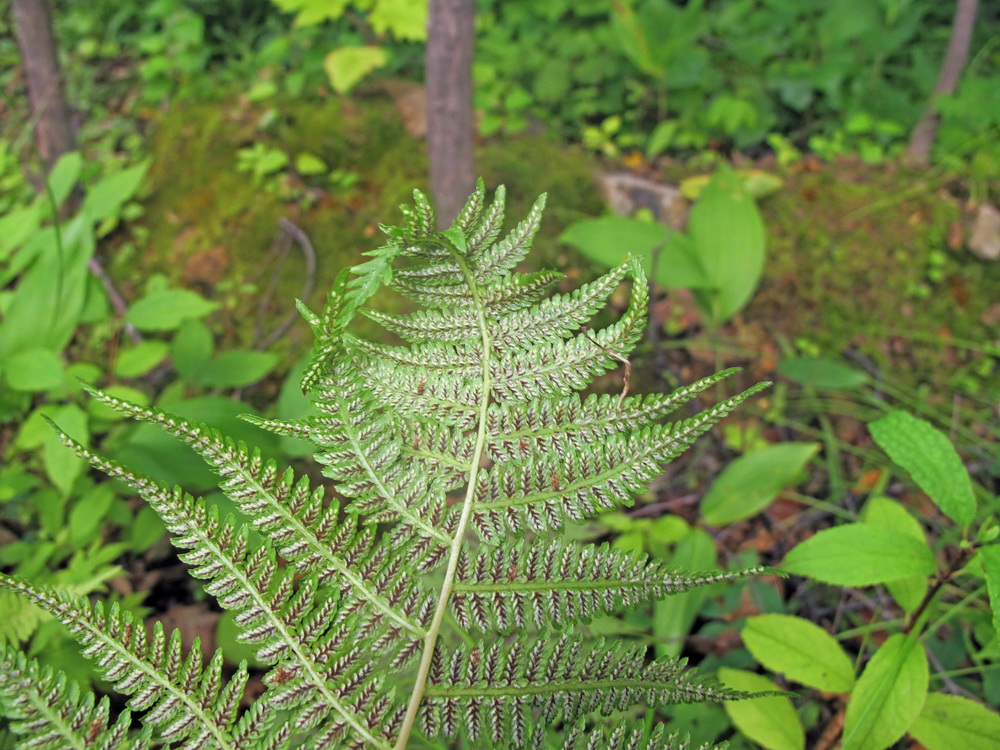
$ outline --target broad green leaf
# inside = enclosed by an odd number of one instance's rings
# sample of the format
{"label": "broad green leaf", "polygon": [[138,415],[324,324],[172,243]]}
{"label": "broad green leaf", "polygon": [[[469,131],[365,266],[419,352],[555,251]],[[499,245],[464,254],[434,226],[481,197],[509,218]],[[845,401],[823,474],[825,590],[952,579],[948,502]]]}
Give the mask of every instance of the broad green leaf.
{"label": "broad green leaf", "polygon": [[806,462],[817,452],[819,445],[815,443],[783,443],[765,447],[738,458],[725,468],[709,489],[702,502],[702,515],[708,524],[719,525],[752,517],[766,508],[781,490],[795,483]]}
{"label": "broad green leaf", "polygon": [[385,65],[388,61],[388,56],[384,48],[377,46],[343,46],[329,53],[324,60],[324,68],[335,91],[341,94],[347,93],[366,76],[373,71]]}
{"label": "broad green leaf", "polygon": [[[72,191],[79,178],[83,164],[83,159],[79,151],[72,151],[64,154],[59,158],[48,175],[48,190],[52,193],[54,205],[59,208]],[[43,201],[49,202],[49,195],[43,195]]]}
{"label": "broad green leaf", "polygon": [[9,387],[17,391],[36,392],[46,391],[61,386],[64,380],[64,365],[60,356],[48,349],[33,348],[22,351],[1,362],[4,378]]}
{"label": "broad green leaf", "polygon": [[[615,267],[624,262],[630,255],[641,258],[647,275],[662,286],[669,288],[688,288],[709,285],[708,281],[695,256],[693,246],[689,238],[660,224],[617,216],[606,216],[595,219],[580,220],[569,225],[560,236],[560,241],[573,247],[586,257],[608,268]],[[653,266],[654,250],[660,248],[655,270]]]}
{"label": "broad green leaf", "polygon": [[926,699],[928,686],[928,662],[922,645],[914,638],[901,634],[896,634],[889,637],[872,657],[859,678],[847,706],[841,750],[884,750],[904,735],[920,712]]}
{"label": "broad green leaf", "polygon": [[[876,496],[869,499],[862,510],[859,521],[901,531],[926,544],[926,539],[919,522],[900,504],[890,498]],[[913,612],[923,599],[927,589],[928,576],[914,576],[887,582],[886,586],[897,602],[907,612]]]}
{"label": "broad green leaf", "polygon": [[894,411],[869,425],[869,430],[876,441],[895,463],[907,470],[917,484],[937,505],[943,513],[964,529],[968,528],[975,516],[976,504],[969,476],[960,458],[948,438],[927,422],[903,411]]}
{"label": "broad green leaf", "polygon": [[70,542],[76,549],[88,544],[94,536],[108,511],[114,499],[114,492],[111,484],[107,482],[97,485],[84,495],[73,500],[69,515],[68,527]]}
{"label": "broad green leaf", "polygon": [[[694,589],[659,600],[654,601],[653,630],[658,656],[678,657],[683,648],[685,639],[709,592],[708,587],[699,587]],[[672,565],[687,571],[702,571],[714,568],[716,564],[716,549],[714,541],[703,529],[694,528],[677,543],[670,561]]]}
{"label": "broad green leaf", "polygon": [[27,206],[16,208],[0,218],[0,261],[6,261],[9,255],[13,249],[20,246],[39,231],[41,220],[41,205],[38,201]]}
{"label": "broad green leaf", "polygon": [[151,331],[176,329],[186,321],[203,317],[217,308],[218,304],[205,299],[196,293],[188,290],[174,288],[150,293],[132,305],[125,316],[125,320],[141,330]]}
{"label": "broad green leaf", "polygon": [[82,212],[94,223],[117,215],[123,205],[134,197],[151,164],[151,160],[147,159],[141,163],[127,169],[109,174],[101,179],[87,190],[84,200]]}
{"label": "broad green leaf", "polygon": [[713,177],[692,209],[689,219],[689,234],[712,290],[703,294],[708,300],[709,318],[718,326],[743,307],[753,294],[763,269],[765,254],[765,233],[763,221],[753,199],[747,191],[738,175],[729,167],[721,167]]}
{"label": "broad green leaf", "polygon": [[198,320],[189,320],[180,327],[172,340],[170,352],[173,365],[183,379],[190,382],[198,382],[199,373],[202,367],[213,355],[215,347],[214,337],[206,325]]}
{"label": "broad green leaf", "polygon": [[128,531],[129,548],[141,553],[147,550],[163,537],[166,532],[166,528],[160,516],[152,507],[145,504],[136,516]]}
{"label": "broad green leaf", "polygon": [[932,575],[937,567],[932,551],[923,543],[902,531],[868,524],[853,523],[821,531],[792,549],[785,558],[781,567],[789,573],[811,577],[824,582],[844,586],[861,586],[877,584],[917,575]]}
{"label": "broad green leaf", "polygon": [[129,378],[144,375],[161,362],[167,355],[169,351],[169,346],[166,342],[157,340],[148,340],[128,348],[121,350],[115,364],[115,371],[118,376]]}
{"label": "broad green leaf", "polygon": [[428,3],[411,0],[378,0],[368,15],[368,20],[374,30],[380,34],[387,32],[391,33],[397,40],[420,41],[427,39]]}
{"label": "broad green leaf", "polygon": [[[76,480],[85,468],[85,461],[63,444],[57,434],[51,428],[43,440],[42,451],[43,464],[47,476],[63,495],[69,494]],[[87,414],[79,407],[74,404],[59,407],[51,412],[51,418],[61,430],[85,446],[89,441],[89,427]]]}
{"label": "broad green leaf", "polygon": [[329,171],[329,167],[323,160],[311,153],[301,153],[296,156],[294,164],[296,172],[305,176],[323,174]]}
{"label": "broad green leaf", "polygon": [[224,387],[229,388],[246,386],[259,380],[268,374],[278,362],[278,356],[272,353],[247,350],[220,352],[216,357],[203,362],[197,376],[197,383],[212,387]]}
{"label": "broad green leaf", "polygon": [[573,247],[590,259],[608,268],[619,266],[630,254],[647,260],[646,271],[650,270],[648,261],[654,249],[665,244],[670,229],[660,224],[619,216],[605,216],[594,219],[584,219],[572,223],[560,234],[559,241]]}
{"label": "broad green leaf", "polygon": [[983,566],[993,615],[993,623],[999,639],[1000,637],[1000,545],[995,544],[983,548],[978,551],[977,556]]}
{"label": "broad green leaf", "polygon": [[1000,715],[980,704],[962,696],[929,692],[920,714],[909,729],[909,734],[928,750],[995,750],[1000,747]]}
{"label": "broad green leaf", "polygon": [[[727,701],[724,705],[725,710],[738,730],[747,737],[768,750],[802,750],[805,746],[805,734],[800,720],[790,699],[783,695],[734,701]],[[747,671],[723,667],[719,669],[718,676],[721,683],[729,688],[751,692],[778,691],[778,686],[764,676]]]}
{"label": "broad green leaf", "polygon": [[781,361],[778,367],[779,373],[801,385],[823,390],[831,390],[857,387],[870,380],[866,373],[836,361],[815,357],[789,357]]}
{"label": "broad green leaf", "polygon": [[0,359],[25,349],[44,348],[57,352],[63,351],[75,333],[85,301],[89,278],[88,263],[95,249],[93,232],[82,216],[78,215],[63,227],[58,241],[51,226],[39,233],[45,240],[44,246],[39,247],[35,258],[21,277],[13,296],[0,323]]}
{"label": "broad green leaf", "polygon": [[854,671],[852,662],[836,640],[819,626],[802,618],[783,614],[766,614],[748,618],[742,632],[742,639],[754,658],[772,672],[783,674],[789,679],[823,691],[841,693],[850,691],[854,684]]}

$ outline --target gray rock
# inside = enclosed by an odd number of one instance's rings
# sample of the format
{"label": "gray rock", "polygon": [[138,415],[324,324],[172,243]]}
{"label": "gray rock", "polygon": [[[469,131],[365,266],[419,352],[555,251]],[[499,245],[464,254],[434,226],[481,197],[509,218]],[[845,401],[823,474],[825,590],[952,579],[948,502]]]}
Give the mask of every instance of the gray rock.
{"label": "gray rock", "polygon": [[969,249],[977,256],[985,260],[1000,260],[1000,210],[990,204],[982,204],[978,210],[972,226],[972,232],[967,244]]}

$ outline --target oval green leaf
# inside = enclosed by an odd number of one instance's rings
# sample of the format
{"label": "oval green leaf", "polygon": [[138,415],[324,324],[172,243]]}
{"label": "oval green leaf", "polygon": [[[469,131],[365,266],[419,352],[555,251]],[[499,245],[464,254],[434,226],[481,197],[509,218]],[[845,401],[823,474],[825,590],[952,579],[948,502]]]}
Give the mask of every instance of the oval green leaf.
{"label": "oval green leaf", "polygon": [[134,303],[125,316],[125,320],[141,330],[151,331],[176,329],[187,320],[201,318],[217,308],[218,304],[207,300],[196,293],[188,290],[174,288],[153,292]]}
{"label": "oval green leaf", "polygon": [[169,346],[166,342],[155,340],[148,340],[121,351],[117,359],[115,372],[118,376],[127,378],[136,377],[146,374],[164,359],[168,354]]}
{"label": "oval green leaf", "polygon": [[842,746],[840,750],[884,750],[905,734],[921,711],[927,696],[928,678],[928,665],[923,646],[917,641],[902,634],[895,634],[886,641],[870,660],[852,692],[846,711]]}
{"label": "oval green leaf", "polygon": [[993,623],[999,639],[1000,637],[1000,545],[996,544],[981,548],[976,556],[983,568],[987,584],[987,588],[993,615]]}
{"label": "oval green leaf", "polygon": [[278,361],[277,355],[271,353],[247,350],[235,350],[221,353],[216,357],[203,362],[197,377],[197,382],[210,387],[242,387],[258,381],[270,372]]}
{"label": "oval green leaf", "polygon": [[[769,750],[802,750],[805,746],[805,734],[800,720],[790,699],[783,695],[726,702],[723,707],[737,729],[750,739]],[[729,668],[720,668],[718,675],[720,682],[727,687],[748,692],[779,691],[779,687],[765,677],[751,672]]]}
{"label": "oval green leaf", "polygon": [[743,641],[755,659],[772,672],[784,674],[788,679],[823,691],[841,693],[850,691],[854,685],[854,670],[850,659],[835,639],[819,626],[802,618],[780,614],[766,614],[748,618],[742,632]]}
{"label": "oval green leaf", "polygon": [[909,734],[929,750],[993,750],[1000,747],[1000,715],[980,704],[961,696],[937,693],[929,693],[920,714],[909,729]]}
{"label": "oval green leaf", "polygon": [[894,411],[869,425],[869,430],[876,442],[894,462],[909,472],[915,482],[948,517],[965,529],[970,525],[975,515],[976,503],[968,473],[950,441],[929,423],[906,412]]}
{"label": "oval green leaf", "polygon": [[813,357],[791,357],[782,360],[778,367],[779,373],[801,385],[823,390],[830,390],[852,388],[862,385],[870,379],[864,372],[832,360]]}
{"label": "oval green leaf", "polygon": [[39,348],[31,348],[13,355],[2,363],[4,378],[11,389],[28,392],[41,392],[56,388],[63,384],[64,365],[61,358],[49,349]]}
{"label": "oval green leaf", "polygon": [[702,515],[708,524],[719,525],[752,517],[767,507],[781,490],[793,484],[806,463],[817,451],[819,446],[815,443],[783,443],[762,448],[739,458],[729,465],[712,484],[702,502]]}
{"label": "oval green leaf", "polygon": [[349,92],[355,85],[371,72],[385,65],[389,59],[384,47],[371,46],[347,46],[341,47],[329,53],[324,60],[324,68],[335,91],[341,94]]}
{"label": "oval green leaf", "polygon": [[[861,522],[901,531],[926,544],[926,539],[920,523],[898,502],[882,496],[876,496],[869,499],[862,510],[860,517]],[[918,607],[926,592],[928,584],[928,576],[917,575],[887,582],[886,586],[899,605],[907,612],[912,612]]]}
{"label": "oval green leaf", "polygon": [[927,545],[901,531],[868,524],[855,523],[824,530],[792,549],[780,566],[789,573],[811,577],[824,582],[844,586],[861,586],[877,584],[917,575],[932,575],[936,568],[935,559]]}

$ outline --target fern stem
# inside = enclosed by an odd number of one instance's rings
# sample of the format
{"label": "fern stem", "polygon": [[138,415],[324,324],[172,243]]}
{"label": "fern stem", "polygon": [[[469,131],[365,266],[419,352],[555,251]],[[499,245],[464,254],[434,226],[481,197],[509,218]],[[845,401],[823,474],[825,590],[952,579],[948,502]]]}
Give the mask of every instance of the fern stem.
{"label": "fern stem", "polygon": [[466,531],[473,509],[479,469],[486,443],[488,411],[491,399],[492,378],[491,371],[492,339],[486,317],[485,305],[481,297],[477,282],[463,257],[457,251],[452,251],[452,256],[461,270],[475,302],[481,341],[482,388],[480,401],[476,442],[470,463],[467,490],[458,524],[451,542],[447,567],[434,614],[424,640],[424,647],[415,683],[394,750],[405,750],[426,690],[426,686],[434,653],[453,590],[458,565]]}

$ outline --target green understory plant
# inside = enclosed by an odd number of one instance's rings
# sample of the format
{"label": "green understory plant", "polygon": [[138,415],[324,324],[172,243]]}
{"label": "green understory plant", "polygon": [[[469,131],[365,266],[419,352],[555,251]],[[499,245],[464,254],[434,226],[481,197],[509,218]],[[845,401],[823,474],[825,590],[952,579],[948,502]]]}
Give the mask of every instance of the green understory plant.
{"label": "green understory plant", "polygon": [[[516,273],[541,220],[544,196],[505,238],[498,241],[505,208],[502,187],[488,206],[482,182],[450,229],[436,232],[434,212],[419,191],[402,227],[385,227],[389,240],[363,263],[340,275],[321,316],[302,308],[318,339],[302,386],[312,394],[319,416],[298,420],[248,419],[278,434],[308,439],[337,491],[335,496],[194,419],[185,419],[91,389],[100,404],[161,428],[193,447],[217,474],[236,511],[223,518],[218,507],[98,455],[60,431],[60,438],[93,466],[128,485],[160,515],[194,576],[228,610],[265,669],[265,692],[243,712],[238,711],[249,674],[245,664],[224,676],[221,652],[203,666],[199,647],[183,654],[179,633],[150,632],[131,613],[4,575],[0,585],[39,605],[68,627],[135,712],[144,712],[136,732],[128,710],[109,726],[109,701],[68,689],[64,678],[7,649],[0,655],[0,703],[26,742],[48,747],[146,747],[155,742],[188,748],[281,747],[469,747],[678,748],[665,725],[637,720],[643,711],[668,704],[745,698],[747,693],[704,682],[673,658],[650,658],[645,647],[602,640],[586,626],[592,617],[696,587],[764,572],[761,566],[729,572],[683,573],[641,554],[573,542],[559,533],[565,524],[626,503],[711,425],[765,385],[758,385],[686,419],[663,423],[665,414],[725,378],[724,372],[667,395],[578,395],[595,376],[617,367],[643,333],[648,291],[640,263],[632,260],[570,294],[546,296],[561,275],[553,272]],[[626,279],[632,279],[631,304],[621,320],[596,332],[584,327]],[[408,315],[389,315],[363,306],[385,284],[425,308]],[[378,345],[352,334],[348,326],[360,312],[409,343]]]}
{"label": "green understory plant", "polygon": [[[834,585],[856,587],[885,586],[885,614],[874,622],[865,621],[832,635],[819,625],[792,613],[769,613],[748,618],[741,635],[752,656],[770,670],[809,690],[843,695],[843,750],[885,750],[907,734],[929,750],[989,750],[1000,745],[1000,715],[987,707],[998,702],[995,666],[1000,658],[1000,531],[995,517],[1000,499],[980,489],[981,503],[962,461],[946,437],[927,422],[903,411],[893,411],[869,424],[869,433],[893,462],[904,469],[942,515],[932,521],[938,538],[932,545],[918,515],[876,487],[863,506],[857,521],[823,530],[791,549],[782,565],[785,571]],[[771,750],[800,750],[806,746],[802,722],[788,698],[769,697],[770,710],[753,712],[733,704],[726,708],[738,729]],[[763,676],[719,670],[723,683],[749,690],[771,690],[776,686]],[[860,655],[856,659],[845,650],[844,640],[857,638]],[[887,636],[877,644],[873,636],[878,633]]]}

